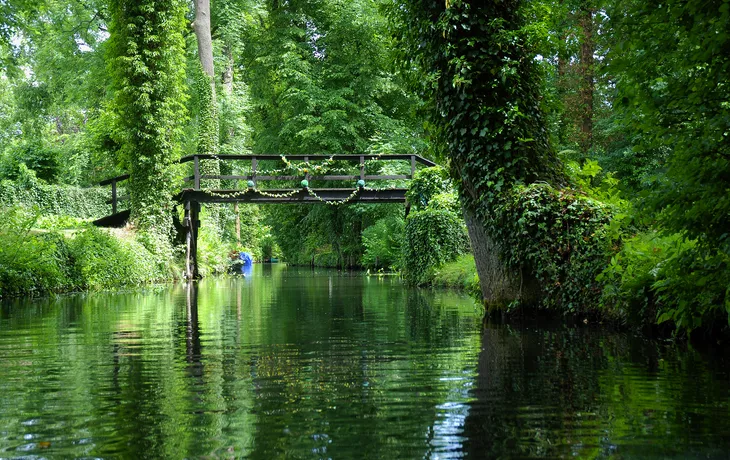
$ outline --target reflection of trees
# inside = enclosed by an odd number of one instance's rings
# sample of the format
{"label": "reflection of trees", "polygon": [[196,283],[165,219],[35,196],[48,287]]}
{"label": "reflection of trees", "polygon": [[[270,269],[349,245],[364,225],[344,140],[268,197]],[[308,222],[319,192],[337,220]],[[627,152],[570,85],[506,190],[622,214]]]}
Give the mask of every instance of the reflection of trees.
{"label": "reflection of trees", "polygon": [[[438,456],[461,448],[476,457],[567,456],[601,457],[615,452],[627,456],[721,456],[730,445],[730,417],[727,367],[708,371],[708,364],[695,352],[594,329],[548,329],[531,326],[516,330],[504,325],[489,325],[478,335],[480,321],[470,302],[446,292],[404,289],[392,278],[356,278],[331,272],[306,273],[275,266],[265,273],[259,265],[251,278],[206,279],[194,288],[177,287],[156,292],[71,297],[33,303],[28,310],[3,307],[0,323],[0,360],[3,364],[0,393],[0,446],[13,448],[47,439],[54,442],[49,450],[28,453],[54,457],[167,457],[224,456],[267,458],[283,455],[404,458]],[[697,440],[719,447],[715,452],[695,444]]]}
{"label": "reflection of trees", "polygon": [[[698,400],[694,378],[709,379],[701,385],[705,391],[712,387],[712,378],[694,356],[689,357],[693,369],[662,365],[662,354],[671,350],[663,350],[655,343],[635,339],[619,334],[607,334],[588,329],[536,330],[533,326],[517,331],[504,326],[489,325],[484,328],[473,401],[464,428],[466,453],[475,457],[571,456],[600,457],[617,453],[632,456],[683,455],[694,451],[690,439],[706,439],[714,431],[707,415],[687,417]],[[727,405],[721,422],[727,431],[729,423]],[[717,404],[709,394],[701,398],[710,407]],[[726,435],[723,444],[730,444]]]}

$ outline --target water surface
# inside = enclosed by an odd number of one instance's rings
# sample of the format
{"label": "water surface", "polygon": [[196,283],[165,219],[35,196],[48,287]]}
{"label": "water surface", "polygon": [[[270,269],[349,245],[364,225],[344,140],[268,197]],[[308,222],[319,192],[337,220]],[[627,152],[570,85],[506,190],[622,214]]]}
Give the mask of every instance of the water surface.
{"label": "water surface", "polygon": [[210,279],[192,286],[181,285],[130,293],[80,295],[0,305],[0,457],[200,458],[512,458],[517,457],[728,458],[730,447],[730,374],[726,361],[688,348],[597,328],[484,325],[470,298],[453,292],[405,289],[395,277],[378,277],[258,265],[250,278]]}

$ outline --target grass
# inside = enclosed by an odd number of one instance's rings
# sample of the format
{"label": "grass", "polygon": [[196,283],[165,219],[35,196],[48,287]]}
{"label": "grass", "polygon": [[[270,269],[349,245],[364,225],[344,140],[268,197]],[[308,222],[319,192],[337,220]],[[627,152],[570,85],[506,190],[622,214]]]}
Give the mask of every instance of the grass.
{"label": "grass", "polygon": [[480,292],[479,283],[475,262],[472,254],[467,254],[458,257],[456,260],[447,263],[438,269],[433,269],[429,275],[429,284],[438,287],[444,287],[460,289],[464,290],[472,294]]}

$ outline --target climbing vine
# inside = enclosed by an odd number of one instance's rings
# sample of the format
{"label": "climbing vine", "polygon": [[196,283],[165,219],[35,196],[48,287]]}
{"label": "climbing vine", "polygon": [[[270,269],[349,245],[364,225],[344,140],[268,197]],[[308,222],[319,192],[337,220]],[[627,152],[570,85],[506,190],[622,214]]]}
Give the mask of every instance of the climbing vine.
{"label": "climbing vine", "polygon": [[187,2],[180,0],[121,0],[108,5],[111,14],[109,67],[116,93],[115,106],[121,126],[122,140],[121,159],[128,167],[130,174],[130,194],[132,219],[142,231],[159,235],[154,241],[161,242],[170,235],[172,227],[172,209],[173,165],[179,156],[179,141],[185,115],[186,94],[184,90],[185,60],[183,32],[186,26]]}

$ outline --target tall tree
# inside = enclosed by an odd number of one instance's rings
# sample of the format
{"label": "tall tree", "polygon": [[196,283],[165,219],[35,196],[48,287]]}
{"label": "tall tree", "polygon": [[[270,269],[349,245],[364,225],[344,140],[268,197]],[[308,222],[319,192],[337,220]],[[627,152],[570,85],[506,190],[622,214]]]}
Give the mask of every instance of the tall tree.
{"label": "tall tree", "polygon": [[452,174],[460,189],[484,298],[488,303],[503,304],[516,300],[536,300],[538,287],[542,304],[573,298],[572,303],[586,302],[595,290],[593,280],[600,265],[590,263],[591,241],[599,235],[595,227],[604,221],[600,206],[584,201],[568,188],[563,168],[549,144],[541,97],[542,73],[535,55],[542,37],[536,34],[543,27],[532,27],[527,18],[531,3],[518,0],[495,2],[453,0],[443,3],[424,0],[407,0],[399,10],[415,57],[430,77],[427,81],[437,105],[434,115],[438,138],[448,155]]}
{"label": "tall tree", "polygon": [[130,173],[130,192],[132,219],[143,232],[168,237],[172,228],[173,163],[179,158],[179,138],[185,114],[185,45],[183,35],[186,24],[187,3],[182,0],[120,0],[111,3],[110,46],[109,68],[113,76],[116,92],[115,107],[123,134],[122,158]]}
{"label": "tall tree", "polygon": [[580,50],[580,67],[581,83],[580,87],[581,115],[581,136],[580,138],[582,150],[586,152],[593,146],[593,129],[595,77],[594,56],[595,51],[594,30],[594,18],[595,12],[590,0],[581,0],[578,13],[580,28],[582,32]]}

